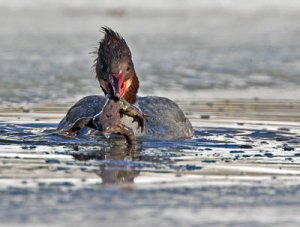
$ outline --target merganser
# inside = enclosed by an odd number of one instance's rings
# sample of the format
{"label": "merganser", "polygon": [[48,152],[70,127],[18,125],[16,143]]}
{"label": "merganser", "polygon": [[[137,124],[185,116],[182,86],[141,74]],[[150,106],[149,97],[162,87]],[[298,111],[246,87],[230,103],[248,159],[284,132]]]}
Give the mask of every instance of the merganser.
{"label": "merganser", "polygon": [[[139,109],[144,115],[144,130],[140,130],[140,123],[130,116],[123,115],[121,119],[122,123],[133,130],[135,136],[149,139],[170,140],[174,140],[191,138],[193,134],[192,126],[190,122],[185,116],[183,112],[175,102],[167,98],[154,96],[138,97],[139,81],[134,68],[130,50],[124,38],[118,33],[107,27],[103,27],[104,37],[100,42],[95,61],[96,76],[105,95],[112,95],[116,97],[123,97],[126,101]],[[104,96],[93,95],[84,97],[72,106],[68,111],[66,115],[60,122],[57,129],[61,133],[70,135],[75,135],[84,128],[94,129],[97,128],[91,119],[95,116],[100,113],[105,103],[107,98]]]}

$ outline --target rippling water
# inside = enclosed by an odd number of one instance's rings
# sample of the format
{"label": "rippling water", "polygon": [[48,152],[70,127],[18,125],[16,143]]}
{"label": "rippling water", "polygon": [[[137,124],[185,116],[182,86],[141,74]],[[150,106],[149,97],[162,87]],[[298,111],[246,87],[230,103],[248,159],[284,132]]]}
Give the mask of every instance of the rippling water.
{"label": "rippling water", "polygon": [[[246,2],[242,1],[145,1],[61,1],[13,0],[8,2],[0,0],[0,98],[0,225],[25,226],[72,226],[76,225],[89,226],[101,223],[101,226],[177,226],[295,226],[299,226],[300,190],[300,108],[298,88],[300,84],[299,69],[299,16],[300,4],[294,1],[284,2],[279,0]],[[101,93],[92,68],[93,56],[88,53],[94,50],[102,36],[98,29],[105,25],[115,28],[124,36],[131,48],[141,87],[139,91],[141,95],[161,95],[170,97],[181,106],[192,123],[195,133],[193,139],[182,141],[143,141],[134,149],[127,148],[122,141],[100,137],[79,135],[76,139],[59,136],[55,130],[59,121],[74,102],[85,95]]]}
{"label": "rippling water", "polygon": [[[121,224],[122,217],[130,219],[134,217],[142,223],[159,223],[163,226],[167,226],[174,221],[190,225],[202,223],[214,225],[226,225],[239,224],[251,226],[255,223],[265,225],[279,223],[295,225],[298,220],[300,169],[300,132],[299,115],[294,114],[300,110],[299,103],[294,101],[250,100],[207,100],[194,102],[178,102],[191,120],[195,131],[193,139],[182,141],[143,141],[134,149],[128,149],[122,141],[90,136],[80,136],[76,138],[61,137],[55,130],[57,123],[71,103],[52,103],[27,105],[20,108],[12,107],[3,107],[0,112],[0,170],[1,176],[0,192],[0,217],[3,223],[37,225],[45,221],[57,226],[62,221],[71,225],[77,221],[89,225],[102,221],[107,224]],[[211,212],[224,218],[216,220],[205,212]],[[287,211],[280,214],[284,221],[273,214],[283,209]],[[138,222],[127,221],[132,226],[139,226]],[[79,213],[77,207],[84,207],[85,210]],[[190,216],[189,212],[194,212],[196,216]],[[89,215],[97,209],[97,214]],[[179,208],[182,214],[177,216]],[[256,217],[249,221],[249,216]],[[241,215],[236,216],[237,209]],[[273,111],[281,106],[281,110]],[[269,214],[263,213],[268,209]],[[155,214],[155,219],[150,217]],[[196,217],[202,217],[201,221]]]}

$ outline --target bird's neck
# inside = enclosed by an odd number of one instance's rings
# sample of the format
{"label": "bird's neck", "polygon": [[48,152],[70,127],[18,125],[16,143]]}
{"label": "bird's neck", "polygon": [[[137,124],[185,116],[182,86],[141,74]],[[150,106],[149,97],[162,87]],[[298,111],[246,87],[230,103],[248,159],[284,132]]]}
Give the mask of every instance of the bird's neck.
{"label": "bird's neck", "polygon": [[125,100],[132,104],[134,104],[137,100],[137,94],[139,86],[139,82],[138,77],[137,78],[135,71],[134,73],[130,79],[128,81],[128,86],[124,95]]}

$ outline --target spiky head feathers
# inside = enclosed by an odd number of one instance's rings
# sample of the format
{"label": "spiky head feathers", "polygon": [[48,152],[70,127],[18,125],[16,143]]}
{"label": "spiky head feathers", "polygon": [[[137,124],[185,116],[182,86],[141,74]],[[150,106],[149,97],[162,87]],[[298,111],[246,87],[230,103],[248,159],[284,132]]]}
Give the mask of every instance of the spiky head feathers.
{"label": "spiky head feathers", "polygon": [[104,32],[105,36],[100,42],[97,59],[96,60],[96,68],[97,78],[99,79],[103,76],[105,79],[105,75],[111,73],[117,73],[120,69],[120,65],[125,63],[132,64],[131,53],[129,48],[126,42],[121,35],[111,29],[107,27],[102,27],[102,31]]}

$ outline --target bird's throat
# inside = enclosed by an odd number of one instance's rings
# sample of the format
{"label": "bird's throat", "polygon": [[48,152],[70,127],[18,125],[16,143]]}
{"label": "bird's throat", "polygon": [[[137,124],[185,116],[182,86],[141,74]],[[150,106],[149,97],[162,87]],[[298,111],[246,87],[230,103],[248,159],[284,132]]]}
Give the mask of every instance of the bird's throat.
{"label": "bird's throat", "polygon": [[139,83],[138,79],[136,75],[133,76],[133,77],[123,83],[123,87],[121,88],[121,92],[126,101],[127,101],[132,104],[134,104],[136,102],[138,89],[139,87]]}

